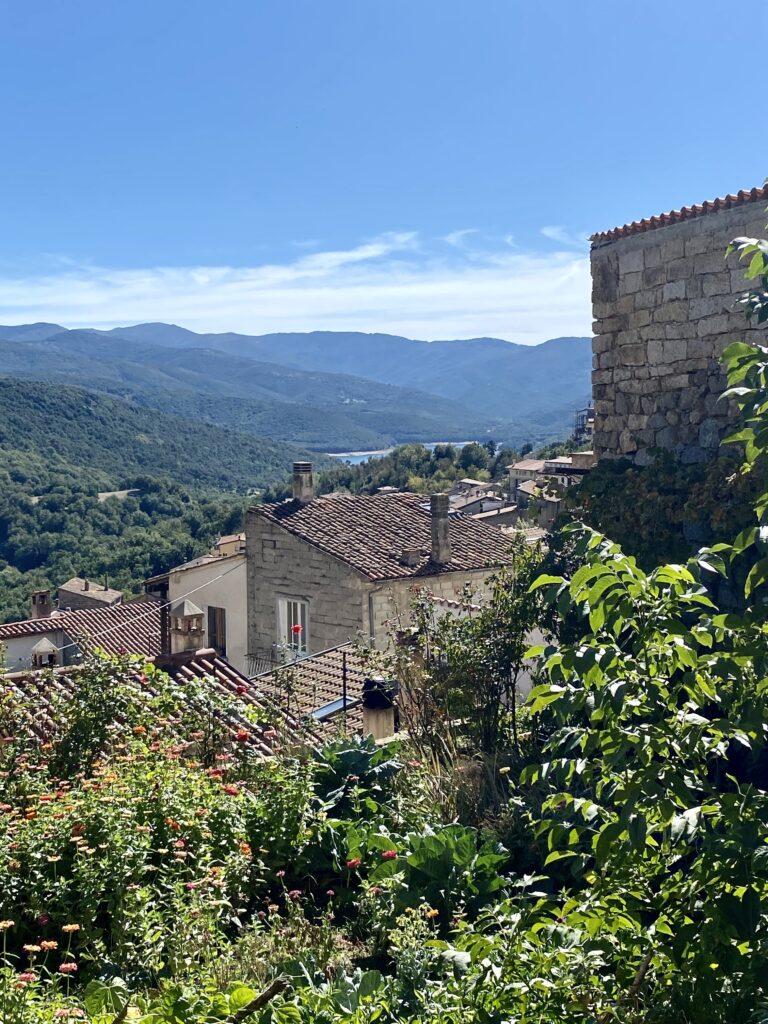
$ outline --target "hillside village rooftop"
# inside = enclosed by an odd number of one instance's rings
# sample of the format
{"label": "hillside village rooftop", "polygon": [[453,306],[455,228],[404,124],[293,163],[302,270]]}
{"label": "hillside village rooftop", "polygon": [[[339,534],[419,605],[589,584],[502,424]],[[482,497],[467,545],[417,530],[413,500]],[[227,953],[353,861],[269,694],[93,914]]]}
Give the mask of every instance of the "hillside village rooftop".
{"label": "hillside village rooftop", "polygon": [[[437,563],[431,559],[432,521],[429,499],[409,493],[316,497],[310,501],[293,500],[252,508],[252,514],[268,520],[306,542],[341,560],[369,579],[379,581],[477,570],[509,562],[509,540],[496,529],[469,518],[454,515],[450,520],[450,561]],[[414,552],[413,557],[407,560],[403,558],[403,551]]]}

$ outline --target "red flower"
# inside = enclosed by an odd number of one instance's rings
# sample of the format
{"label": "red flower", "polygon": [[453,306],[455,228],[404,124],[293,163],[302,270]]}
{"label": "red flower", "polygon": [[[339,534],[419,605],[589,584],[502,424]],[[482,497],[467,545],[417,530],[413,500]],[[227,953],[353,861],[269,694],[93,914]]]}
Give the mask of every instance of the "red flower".
{"label": "red flower", "polygon": [[239,695],[243,695],[248,692],[248,688],[244,685],[238,685],[236,688],[236,693]]}
{"label": "red flower", "polygon": [[358,857],[347,859],[346,866],[350,869],[354,869],[360,866],[362,862],[360,857]]}
{"label": "red flower", "polygon": [[381,857],[385,860],[389,860],[393,859],[397,857],[397,850],[387,850],[382,852]]}
{"label": "red flower", "polygon": [[237,731],[236,736],[236,741],[243,743],[247,742],[249,739],[249,734],[247,730],[243,729]]}
{"label": "red flower", "polygon": [[232,796],[239,795],[240,791],[238,786],[232,784],[228,784],[223,786],[224,792]]}
{"label": "red flower", "polygon": [[303,627],[299,624],[294,624],[291,628],[291,632],[295,635],[300,635],[303,631]]}

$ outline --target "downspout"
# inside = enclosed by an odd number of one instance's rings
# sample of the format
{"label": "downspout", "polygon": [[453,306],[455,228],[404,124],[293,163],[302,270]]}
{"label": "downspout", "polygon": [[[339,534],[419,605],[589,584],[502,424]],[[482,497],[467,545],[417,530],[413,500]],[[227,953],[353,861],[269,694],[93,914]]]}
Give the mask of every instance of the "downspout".
{"label": "downspout", "polygon": [[374,596],[383,590],[388,585],[385,583],[371,589],[368,594],[369,635],[369,639],[372,646],[376,638],[375,634],[374,603]]}

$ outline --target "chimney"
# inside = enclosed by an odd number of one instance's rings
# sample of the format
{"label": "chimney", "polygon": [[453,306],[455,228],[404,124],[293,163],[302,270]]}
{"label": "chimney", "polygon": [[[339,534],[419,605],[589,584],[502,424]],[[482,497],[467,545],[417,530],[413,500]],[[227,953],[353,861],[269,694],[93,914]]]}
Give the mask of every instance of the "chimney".
{"label": "chimney", "polygon": [[422,551],[420,548],[410,547],[404,547],[400,553],[399,560],[402,565],[408,567],[414,567],[418,565],[422,558]]}
{"label": "chimney", "polygon": [[31,619],[40,619],[50,617],[53,610],[53,605],[50,592],[49,590],[33,592],[32,597]]}
{"label": "chimney", "polygon": [[86,578],[84,581],[84,585],[83,590],[86,592],[88,592],[90,588],[90,581]]}
{"label": "chimney", "polygon": [[362,690],[363,731],[365,735],[371,735],[376,741],[391,737],[397,731],[398,717],[395,702],[400,688],[396,682],[387,680],[380,676],[373,676],[364,680]]}
{"label": "chimney", "polygon": [[450,563],[452,556],[449,532],[449,498],[446,493],[431,495],[431,561],[436,564],[441,565]]}
{"label": "chimney", "polygon": [[295,462],[293,465],[293,498],[302,503],[309,503],[314,497],[314,489],[313,470],[312,463],[306,462]]}

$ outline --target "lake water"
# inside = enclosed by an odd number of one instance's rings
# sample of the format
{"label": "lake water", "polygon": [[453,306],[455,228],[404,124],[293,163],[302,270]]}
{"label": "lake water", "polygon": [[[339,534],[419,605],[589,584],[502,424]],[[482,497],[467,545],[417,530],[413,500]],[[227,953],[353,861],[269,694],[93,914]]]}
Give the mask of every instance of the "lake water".
{"label": "lake water", "polygon": [[[365,462],[372,457],[381,457],[389,454],[394,450],[394,446],[386,449],[367,451],[361,451],[341,453],[328,453],[330,457],[338,459],[352,465],[357,465]],[[440,441],[436,442],[424,443],[423,447],[433,451],[438,445],[446,444],[450,444],[457,448],[462,448],[466,445],[474,442],[469,441],[459,442],[451,442]]]}

